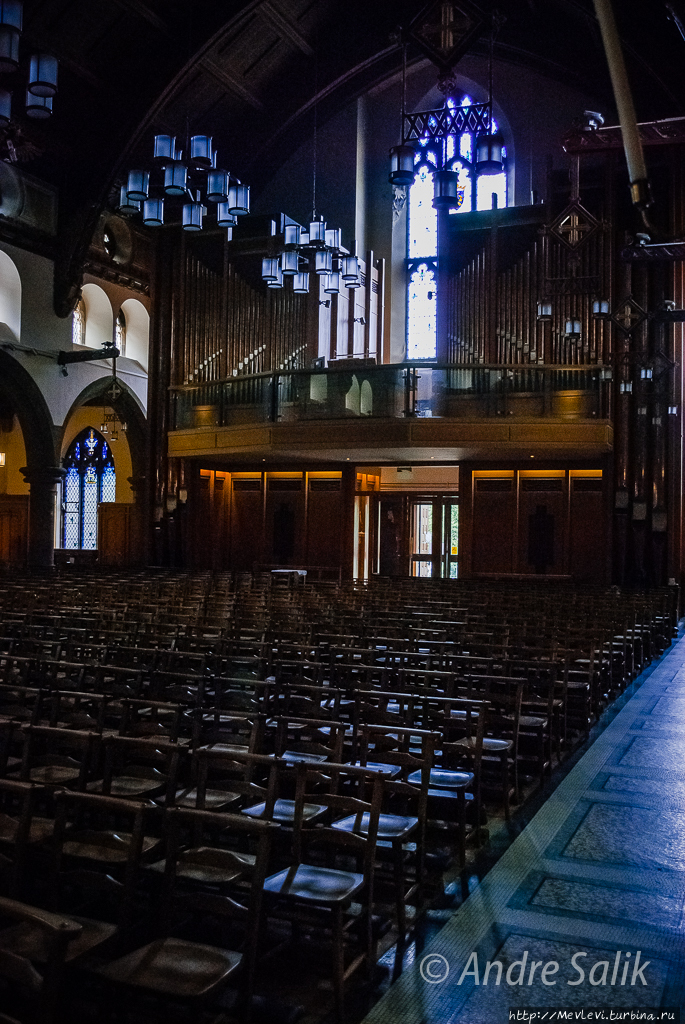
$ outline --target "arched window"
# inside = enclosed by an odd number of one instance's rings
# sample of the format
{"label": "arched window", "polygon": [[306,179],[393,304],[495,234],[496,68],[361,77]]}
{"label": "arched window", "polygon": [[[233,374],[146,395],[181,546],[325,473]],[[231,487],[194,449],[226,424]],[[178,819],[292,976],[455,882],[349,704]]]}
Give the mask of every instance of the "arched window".
{"label": "arched window", "polygon": [[[407,360],[434,359],[436,355],[437,329],[437,269],[438,247],[437,212],[433,207],[433,175],[438,163],[435,141],[427,137],[419,140],[415,161],[416,176],[409,190],[407,263],[408,277],[407,310]],[[451,135],[439,141],[438,145],[445,145],[440,155],[446,169],[459,172],[458,208],[450,213],[493,209],[493,193],[497,195],[497,207],[507,206],[506,147],[503,147],[503,170],[498,174],[479,174],[475,160],[477,131],[465,130],[460,136]],[[448,98],[445,105],[452,110],[473,105],[472,98],[465,94],[459,100]],[[489,126],[492,133],[499,129],[494,118]]]}
{"label": "arched window", "polygon": [[66,472],[63,488],[64,499],[62,540],[64,548],[96,550],[97,546],[97,510],[100,502],[115,502],[116,480],[114,462],[109,446],[100,433],[88,426],[73,441],[64,460]]}
{"label": "arched window", "polygon": [[124,356],[126,348],[126,320],[124,312],[120,309],[116,319],[115,328],[115,345],[118,349],[121,355]]}
{"label": "arched window", "polygon": [[85,304],[81,298],[77,304],[72,315],[72,338],[73,344],[85,345],[85,335],[86,315]]}

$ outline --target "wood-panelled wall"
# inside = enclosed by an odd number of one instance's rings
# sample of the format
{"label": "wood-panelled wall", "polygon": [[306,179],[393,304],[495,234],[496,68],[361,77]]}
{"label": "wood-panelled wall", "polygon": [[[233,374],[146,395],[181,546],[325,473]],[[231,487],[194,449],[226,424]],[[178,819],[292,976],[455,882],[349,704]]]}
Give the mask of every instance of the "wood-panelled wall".
{"label": "wood-panelled wall", "polygon": [[343,497],[342,472],[295,472],[233,473],[202,469],[196,481],[198,491],[194,523],[190,526],[195,567],[251,572],[256,565],[338,567],[344,564],[346,529],[351,535],[352,527]]}
{"label": "wood-panelled wall", "polygon": [[487,469],[461,473],[465,489],[461,502],[461,535],[462,571],[467,576],[511,574],[565,576],[584,582],[603,583],[609,579],[609,529],[610,481],[600,469],[496,470]]}
{"label": "wood-panelled wall", "polygon": [[28,529],[29,495],[0,495],[0,565],[22,565],[26,563],[28,550]]}

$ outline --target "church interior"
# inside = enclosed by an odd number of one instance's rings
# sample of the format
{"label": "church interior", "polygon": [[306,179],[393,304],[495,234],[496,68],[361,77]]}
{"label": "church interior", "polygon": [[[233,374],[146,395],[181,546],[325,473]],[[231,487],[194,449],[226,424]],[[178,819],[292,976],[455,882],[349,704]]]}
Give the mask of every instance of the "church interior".
{"label": "church interior", "polygon": [[195,0],[0,0],[0,1024],[248,1024],[484,1024],[633,1011],[676,1022],[685,1003],[685,867],[681,589],[685,567],[683,414],[685,294],[685,3],[641,0],[349,0]]}

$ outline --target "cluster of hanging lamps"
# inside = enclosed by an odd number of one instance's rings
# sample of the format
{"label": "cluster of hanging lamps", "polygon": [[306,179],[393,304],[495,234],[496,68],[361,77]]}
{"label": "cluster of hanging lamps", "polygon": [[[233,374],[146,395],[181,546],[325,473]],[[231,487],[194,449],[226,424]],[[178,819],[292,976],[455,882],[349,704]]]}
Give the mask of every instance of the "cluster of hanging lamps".
{"label": "cluster of hanging lamps", "polygon": [[190,138],[188,159],[184,160],[183,153],[177,146],[176,136],[158,135],[154,138],[153,170],[134,169],[129,172],[126,185],[121,186],[118,211],[125,214],[142,213],[143,223],[149,227],[163,226],[165,218],[165,203],[167,199],[183,199],[181,219],[183,229],[189,232],[201,231],[209,208],[216,210],[216,225],[227,229],[229,238],[239,217],[250,213],[250,189],[223,169],[217,168],[217,154],[211,136],[197,135]]}
{"label": "cluster of hanging lamps", "polygon": [[[45,119],[51,116],[53,100],[58,90],[58,62],[55,57],[44,53],[36,53],[30,57],[25,106],[25,112],[27,116],[38,119]],[[20,63],[20,41],[23,24],[23,5],[21,0],[0,0],[0,74],[11,74],[18,70]],[[8,125],[12,115],[12,93],[7,89],[0,86],[0,127]]]}
{"label": "cluster of hanging lamps", "polygon": [[323,280],[324,291],[328,294],[339,294],[343,286],[352,289],[361,287],[361,276],[358,258],[347,251],[341,244],[341,230],[337,228],[327,228],[325,220],[315,219],[306,227],[296,224],[285,225],[283,246],[279,255],[266,257],[262,261],[262,278],[269,289],[282,289],[289,278],[292,282],[293,293],[308,294],[312,272],[319,281]]}

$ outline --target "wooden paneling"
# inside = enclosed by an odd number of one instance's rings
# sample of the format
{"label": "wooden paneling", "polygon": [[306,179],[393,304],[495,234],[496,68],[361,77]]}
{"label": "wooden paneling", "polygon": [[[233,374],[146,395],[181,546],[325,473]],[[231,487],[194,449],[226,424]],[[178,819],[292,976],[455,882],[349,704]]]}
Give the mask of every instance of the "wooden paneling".
{"label": "wooden paneling", "polygon": [[603,483],[601,478],[576,478],[571,478],[570,510],[570,571],[574,578],[583,581],[601,582],[605,579],[606,549],[606,532],[604,506]]}
{"label": "wooden paneling", "polygon": [[28,542],[28,517],[29,499],[28,495],[0,495],[0,565],[20,565],[25,564],[27,558]]}
{"label": "wooden paneling", "polygon": [[307,509],[307,545],[306,560],[308,564],[322,566],[339,566],[341,562],[341,538],[343,529],[342,482],[340,478],[331,480],[317,478],[309,480],[309,487]]}
{"label": "wooden paneling", "polygon": [[230,534],[230,568],[234,571],[251,571],[255,563],[264,562],[263,550],[263,482],[261,476],[249,479],[233,479],[232,488]]}
{"label": "wooden paneling", "polygon": [[98,560],[100,564],[115,566],[128,566],[137,564],[139,560],[139,524],[137,507],[130,503],[103,502],[98,507]]}
{"label": "wooden paneling", "polygon": [[477,573],[512,573],[513,569],[513,550],[516,520],[516,482],[513,475],[505,477],[477,477],[474,481],[473,503],[472,552],[472,572]]}

